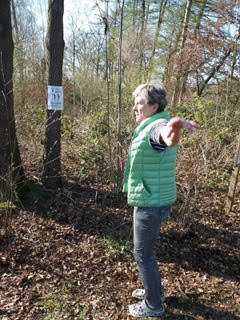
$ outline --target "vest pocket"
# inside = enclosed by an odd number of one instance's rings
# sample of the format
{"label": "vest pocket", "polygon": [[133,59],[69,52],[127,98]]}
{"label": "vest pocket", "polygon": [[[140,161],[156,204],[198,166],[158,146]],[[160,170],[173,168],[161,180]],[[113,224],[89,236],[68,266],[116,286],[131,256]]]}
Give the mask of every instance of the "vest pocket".
{"label": "vest pocket", "polygon": [[145,197],[151,197],[151,193],[147,186],[146,185],[145,181],[143,180],[145,179],[141,179],[137,181],[130,187],[130,195],[131,193],[133,194]]}

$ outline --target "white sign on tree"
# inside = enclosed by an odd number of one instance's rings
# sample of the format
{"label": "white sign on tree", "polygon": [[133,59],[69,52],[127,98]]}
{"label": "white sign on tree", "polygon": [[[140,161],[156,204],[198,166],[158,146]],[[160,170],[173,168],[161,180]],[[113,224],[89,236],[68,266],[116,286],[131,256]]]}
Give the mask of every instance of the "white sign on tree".
{"label": "white sign on tree", "polygon": [[63,110],[63,87],[61,86],[48,86],[48,110]]}

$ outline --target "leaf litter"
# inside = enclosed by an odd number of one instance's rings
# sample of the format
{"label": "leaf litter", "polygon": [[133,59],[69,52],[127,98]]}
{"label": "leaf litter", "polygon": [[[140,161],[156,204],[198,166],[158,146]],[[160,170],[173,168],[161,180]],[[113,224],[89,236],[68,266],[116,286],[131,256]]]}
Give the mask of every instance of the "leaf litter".
{"label": "leaf litter", "polygon": [[[133,319],[128,314],[128,305],[135,302],[130,292],[141,285],[137,269],[132,257],[132,209],[126,206],[124,197],[114,195],[109,191],[98,185],[90,187],[86,185],[75,190],[74,186],[68,187],[46,203],[42,200],[36,203],[34,208],[22,210],[12,222],[10,233],[7,237],[1,234],[0,251],[0,320],[34,320],[61,319],[76,320],[81,319],[92,320],[124,320]],[[193,320],[211,319],[216,320],[240,320],[240,259],[239,200],[235,205],[231,214],[227,215],[216,206],[216,200],[223,203],[225,194],[211,190],[212,194],[199,194],[200,202],[189,207],[190,219],[184,226],[179,219],[170,219],[163,227],[156,251],[162,274],[166,297],[164,319]],[[103,201],[96,202],[96,190],[98,190],[98,198]]]}

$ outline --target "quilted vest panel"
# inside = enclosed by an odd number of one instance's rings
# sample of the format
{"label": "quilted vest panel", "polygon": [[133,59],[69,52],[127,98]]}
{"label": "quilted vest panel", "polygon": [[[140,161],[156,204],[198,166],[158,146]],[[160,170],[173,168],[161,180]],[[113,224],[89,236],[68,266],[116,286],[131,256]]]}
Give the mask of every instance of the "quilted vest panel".
{"label": "quilted vest panel", "polygon": [[168,112],[162,112],[153,115],[153,116],[144,120],[136,129],[133,136],[125,169],[124,178],[123,191],[128,193],[128,204],[132,206],[145,207],[151,207],[168,205],[173,203],[176,199],[176,195],[175,172],[177,147],[168,147],[162,152],[158,152],[151,147],[150,140],[150,135],[157,119],[169,119]]}

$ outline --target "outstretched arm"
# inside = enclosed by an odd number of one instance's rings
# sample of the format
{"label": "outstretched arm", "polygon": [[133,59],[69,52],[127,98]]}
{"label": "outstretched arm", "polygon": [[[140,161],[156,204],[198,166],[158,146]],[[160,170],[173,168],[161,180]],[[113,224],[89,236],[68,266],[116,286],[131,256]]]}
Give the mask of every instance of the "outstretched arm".
{"label": "outstretched arm", "polygon": [[167,146],[175,146],[179,142],[181,134],[181,129],[185,128],[186,129],[191,132],[195,131],[196,129],[200,128],[199,124],[191,120],[190,121],[183,119],[179,117],[173,117],[168,123],[161,131],[160,142],[164,142]]}

